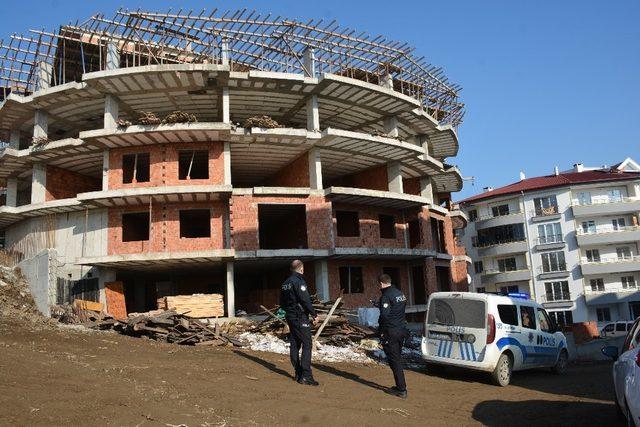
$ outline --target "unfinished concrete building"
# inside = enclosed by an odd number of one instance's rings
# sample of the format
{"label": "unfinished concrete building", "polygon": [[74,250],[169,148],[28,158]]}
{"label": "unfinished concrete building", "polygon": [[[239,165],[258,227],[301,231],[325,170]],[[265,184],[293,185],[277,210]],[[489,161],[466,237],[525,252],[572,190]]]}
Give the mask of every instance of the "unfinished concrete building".
{"label": "unfinished concrete building", "polygon": [[[98,14],[83,23],[64,25],[52,32],[33,30],[26,36],[12,36],[0,47],[0,129],[6,142],[0,157],[0,178],[6,180],[6,195],[0,214],[5,251],[28,276],[38,305],[46,314],[51,305],[83,299],[103,302],[108,310],[144,311],[155,308],[158,296],[212,292],[223,294],[227,316],[275,304],[291,258],[304,259],[309,286],[322,300],[342,294],[348,307],[367,306],[378,294],[376,276],[385,271],[408,296],[412,312],[423,312],[428,294],[437,290],[467,290],[467,257],[455,234],[467,224],[464,214],[450,205],[450,193],[461,190],[462,178],[457,168],[445,162],[459,152],[456,129],[464,115],[458,87],[448,82],[442,71],[416,56],[408,45],[314,21],[296,22],[249,12],[178,14],[118,10],[113,18]],[[111,294],[123,294],[126,307],[116,307]]]}

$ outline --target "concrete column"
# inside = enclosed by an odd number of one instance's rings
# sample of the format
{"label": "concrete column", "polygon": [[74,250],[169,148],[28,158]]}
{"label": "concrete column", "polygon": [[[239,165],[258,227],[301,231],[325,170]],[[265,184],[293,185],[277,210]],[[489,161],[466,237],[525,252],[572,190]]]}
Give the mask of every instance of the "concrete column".
{"label": "concrete column", "polygon": [[221,51],[221,64],[224,65],[229,65],[230,56],[229,51],[229,44],[227,39],[223,38],[220,45]]}
{"label": "concrete column", "polygon": [[45,138],[48,137],[48,115],[46,111],[41,109],[36,109],[35,113],[33,135],[34,138],[43,137]]}
{"label": "concrete column", "polygon": [[109,153],[109,149],[105,149],[104,151],[103,149],[103,156],[102,179],[102,189],[103,191],[107,191],[109,186],[109,160],[110,158]]}
{"label": "concrete column", "polygon": [[20,131],[18,130],[12,130],[10,133],[9,144],[9,148],[18,149],[19,149],[20,141]]}
{"label": "concrete column", "polygon": [[384,127],[385,131],[389,137],[396,138],[400,137],[399,136],[399,132],[398,123],[397,117],[393,116],[389,116],[391,117],[385,117],[384,120]]}
{"label": "concrete column", "polygon": [[433,157],[433,146],[431,141],[428,135],[418,135],[418,140],[424,151],[426,155]]}
{"label": "concrete column", "polygon": [[321,163],[321,159],[320,152],[318,148],[314,147],[308,151],[309,176],[310,182],[310,188],[317,190],[323,189],[322,170]]}
{"label": "concrete column", "polygon": [[230,146],[230,142],[226,141],[228,142],[224,142],[223,154],[224,174],[224,185],[232,185],[231,172],[231,159]]}
{"label": "concrete column", "polygon": [[221,118],[223,123],[230,123],[230,106],[229,87],[223,87],[221,97],[221,112],[222,110]]}
{"label": "concrete column", "polygon": [[46,202],[46,164],[34,164],[32,171],[32,182],[31,203],[33,204]]}
{"label": "concrete column", "polygon": [[6,206],[15,207],[17,206],[17,202],[18,182],[17,178],[8,178],[7,181],[6,204]]}
{"label": "concrete column", "polygon": [[330,299],[329,290],[328,269],[327,260],[318,260],[314,262],[315,278],[315,284],[317,293],[317,297],[322,301],[327,301]]}
{"label": "concrete column", "polygon": [[316,95],[311,95],[306,99],[307,122],[307,129],[310,131],[320,131],[319,112],[318,99]]}
{"label": "concrete column", "polygon": [[118,47],[116,42],[112,41],[107,43],[106,60],[106,70],[111,70],[116,69],[120,67],[120,55],[118,51]]}
{"label": "concrete column", "polygon": [[104,129],[113,129],[117,128],[117,122],[119,115],[119,107],[117,97],[113,96],[115,95],[105,94],[104,115]]}
{"label": "concrete column", "polygon": [[403,185],[401,171],[401,167],[400,162],[392,162],[387,164],[388,188],[390,192],[403,193]]}
{"label": "concrete column", "polygon": [[234,262],[226,262],[226,304],[227,314],[229,318],[235,317],[235,298],[234,275]]}
{"label": "concrete column", "polygon": [[37,79],[36,84],[37,90],[48,89],[51,85],[52,75],[53,69],[53,65],[48,63],[45,61],[40,61],[38,64]]}
{"label": "concrete column", "polygon": [[314,50],[311,48],[307,48],[304,53],[304,58],[303,62],[305,70],[305,76],[315,78],[316,76],[316,62]]}
{"label": "concrete column", "polygon": [[421,196],[430,200],[430,202],[433,202],[433,189],[432,182],[430,177],[422,177],[420,180],[420,194]]}

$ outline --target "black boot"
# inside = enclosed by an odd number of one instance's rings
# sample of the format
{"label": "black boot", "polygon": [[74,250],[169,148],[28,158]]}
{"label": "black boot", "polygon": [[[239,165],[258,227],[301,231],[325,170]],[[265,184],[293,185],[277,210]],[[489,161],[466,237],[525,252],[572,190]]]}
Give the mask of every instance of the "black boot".
{"label": "black boot", "polygon": [[301,378],[298,382],[301,384],[306,385],[317,386],[320,384],[312,377],[304,378],[306,377],[301,377]]}
{"label": "black boot", "polygon": [[302,372],[300,368],[297,368],[295,371],[295,380],[298,382],[300,382],[302,378]]}
{"label": "black boot", "polygon": [[399,390],[396,386],[385,389],[385,393],[404,399],[408,398],[407,397],[407,391],[405,390],[400,390]]}

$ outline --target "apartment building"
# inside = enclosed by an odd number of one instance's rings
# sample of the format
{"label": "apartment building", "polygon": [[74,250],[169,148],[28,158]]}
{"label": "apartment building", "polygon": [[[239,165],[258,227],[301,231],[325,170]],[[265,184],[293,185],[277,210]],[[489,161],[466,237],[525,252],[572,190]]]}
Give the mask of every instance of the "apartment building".
{"label": "apartment building", "polygon": [[601,324],[620,319],[634,319],[640,315],[640,258],[639,254],[640,232],[640,165],[628,158],[615,166],[594,168],[575,163],[573,169],[561,172],[556,168],[554,174],[526,179],[522,172],[518,182],[496,189],[486,188],[484,192],[460,202],[460,206],[469,218],[469,225],[464,231],[462,239],[473,262],[470,272],[473,290],[477,292],[524,292],[545,306],[552,316],[561,324],[595,321]]}

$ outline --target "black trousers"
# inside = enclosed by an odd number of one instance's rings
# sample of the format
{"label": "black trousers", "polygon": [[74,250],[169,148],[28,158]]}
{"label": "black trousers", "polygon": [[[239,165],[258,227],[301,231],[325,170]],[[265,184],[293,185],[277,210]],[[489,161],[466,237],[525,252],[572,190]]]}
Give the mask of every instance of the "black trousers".
{"label": "black trousers", "polygon": [[[312,346],[311,323],[305,315],[301,317],[287,317],[286,319],[290,329],[290,360],[295,370],[296,374],[300,374],[303,378],[312,378],[311,364]],[[300,358],[300,350],[302,350],[302,355]]]}
{"label": "black trousers", "polygon": [[404,342],[408,334],[407,328],[399,328],[397,329],[391,329],[383,331],[383,339],[381,340],[388,363],[392,371],[397,389],[404,391],[406,390],[406,385],[401,356]]}

